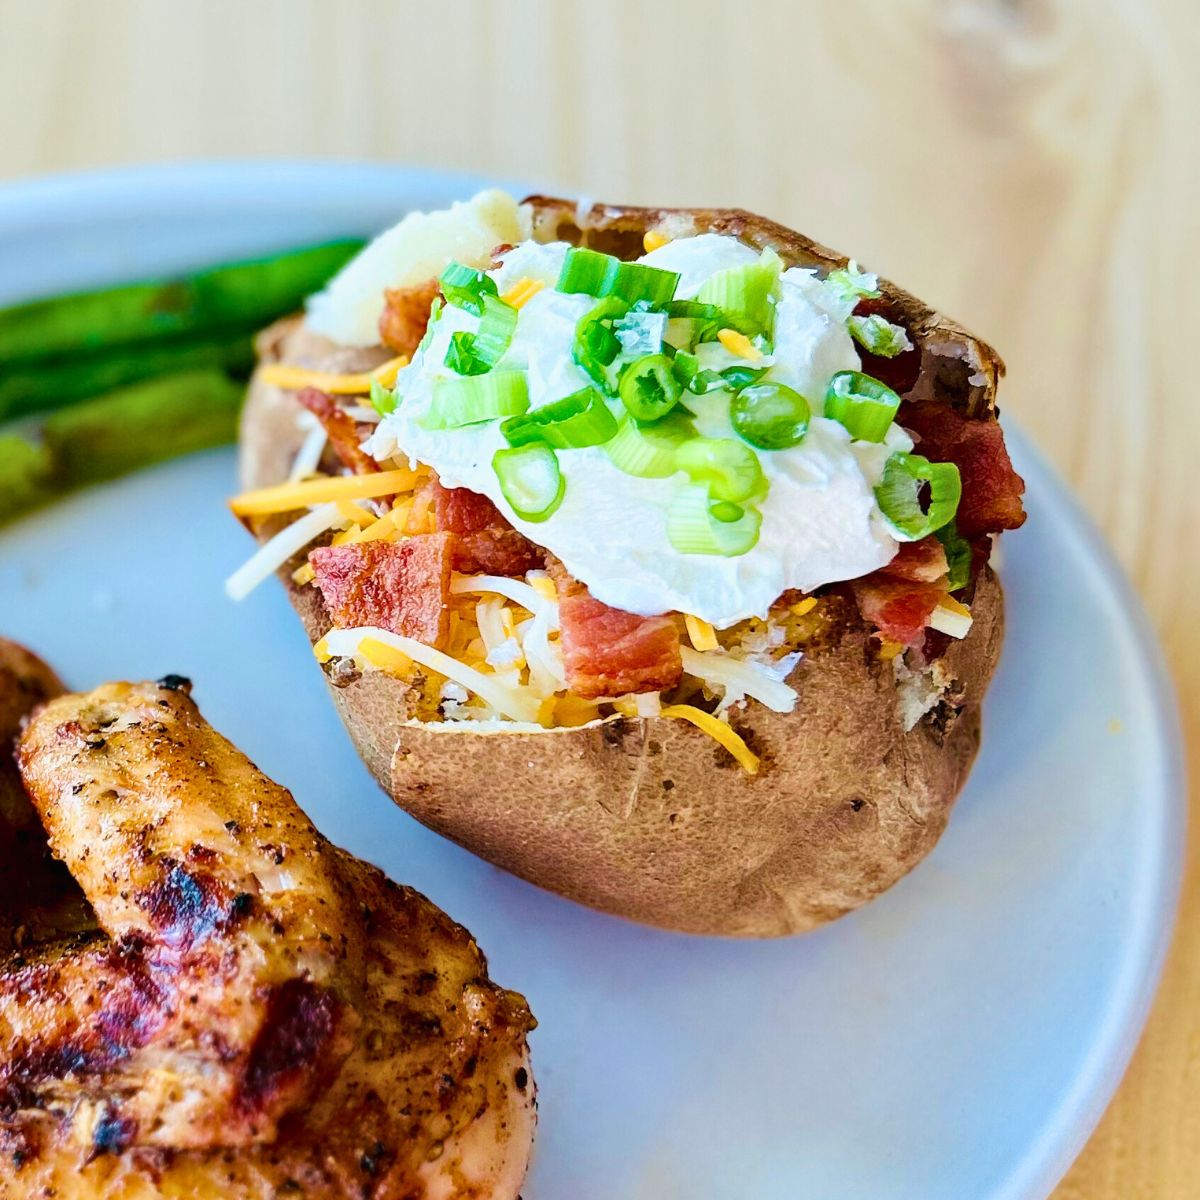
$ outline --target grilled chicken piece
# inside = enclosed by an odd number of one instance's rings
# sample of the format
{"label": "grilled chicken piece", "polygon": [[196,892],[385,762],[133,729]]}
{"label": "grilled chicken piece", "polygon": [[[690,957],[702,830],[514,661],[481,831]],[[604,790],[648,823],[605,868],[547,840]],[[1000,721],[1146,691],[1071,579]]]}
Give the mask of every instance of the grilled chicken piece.
{"label": "grilled chicken piece", "polygon": [[171,676],[157,684],[113,684],[89,694],[52,699],[30,722],[17,752],[22,777],[56,855],[65,862],[93,909],[103,935],[91,941],[52,944],[9,964],[0,977],[0,1155],[8,1159],[3,1195],[14,1197],[272,1196],[387,1198],[515,1197],[527,1163],[533,1128],[533,1095],[524,1040],[533,1022],[522,998],[492,986],[475,942],[427,901],[321,839],[284,789],[274,784],[200,718],[185,680]]}

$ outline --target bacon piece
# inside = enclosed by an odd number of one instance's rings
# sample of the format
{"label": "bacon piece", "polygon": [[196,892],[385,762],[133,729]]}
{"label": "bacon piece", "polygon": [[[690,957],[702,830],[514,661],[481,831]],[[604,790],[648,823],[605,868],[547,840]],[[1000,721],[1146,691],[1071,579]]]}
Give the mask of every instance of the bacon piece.
{"label": "bacon piece", "polygon": [[903,579],[891,578],[877,572],[852,582],[851,586],[864,620],[875,626],[884,638],[907,647],[917,642],[924,633],[930,616],[946,593],[944,586],[931,583],[916,583]]}
{"label": "bacon piece", "polygon": [[337,402],[334,397],[314,387],[308,387],[301,390],[297,396],[299,403],[316,417],[324,429],[333,448],[341,461],[356,474],[366,474],[379,471],[379,467],[375,460],[361,448],[362,437],[355,421]]}
{"label": "bacon piece", "polygon": [[376,626],[436,647],[444,643],[448,620],[448,601],[454,537],[448,533],[412,536],[399,543],[378,541],[321,547],[308,554],[317,583],[336,628]]}
{"label": "bacon piece", "polygon": [[958,532],[966,538],[1018,527],[1026,520],[1020,499],[1025,489],[1024,481],[1013,469],[1001,428],[995,420],[972,420],[951,409],[936,405],[904,405],[897,419],[901,425],[919,436],[917,452],[933,461],[950,461],[959,467],[962,483],[962,496],[956,516]]}
{"label": "bacon piece", "polygon": [[[434,478],[422,486],[421,493],[413,508],[414,522],[423,522],[428,514],[432,515],[434,528],[455,535],[453,549],[453,570],[466,574],[486,574],[518,576],[545,564],[542,550],[512,527],[488,498],[465,488],[445,488]],[[422,531],[411,527],[412,532]]]}
{"label": "bacon piece", "polygon": [[560,574],[558,584],[560,629],[565,669],[570,690],[583,698],[616,696],[631,692],[657,692],[676,686],[683,673],[678,630],[670,616],[642,617],[609,606],[595,599],[584,585],[564,574]]}
{"label": "bacon piece", "polygon": [[[891,358],[872,354],[855,343],[862,363],[862,371],[886,384],[902,397],[915,386],[920,373],[921,357],[919,348],[914,344],[913,348]],[[897,324],[896,315],[890,303],[883,296],[861,298],[854,309],[855,315],[863,316],[877,314]],[[910,332],[908,341],[916,343]]]}
{"label": "bacon piece", "polygon": [[400,355],[412,356],[425,333],[428,325],[432,303],[439,293],[440,283],[435,277],[425,283],[409,287],[385,290],[385,306],[379,321],[379,332],[382,343]]}
{"label": "bacon piece", "polygon": [[878,572],[891,577],[921,583],[934,583],[948,574],[948,562],[944,547],[933,534],[918,541],[900,543],[896,556]]}

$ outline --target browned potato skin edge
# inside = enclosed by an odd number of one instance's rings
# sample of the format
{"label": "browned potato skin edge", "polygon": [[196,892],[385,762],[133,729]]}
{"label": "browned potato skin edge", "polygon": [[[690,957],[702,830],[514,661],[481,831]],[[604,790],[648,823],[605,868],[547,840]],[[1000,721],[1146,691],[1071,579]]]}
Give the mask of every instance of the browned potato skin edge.
{"label": "browned potato skin edge", "polygon": [[[878,663],[867,627],[853,622],[836,644],[804,658],[791,679],[801,698],[794,714],[776,714],[753,702],[732,723],[764,761],[758,777],[749,776],[707,736],[678,719],[619,720],[599,728],[491,735],[406,722],[407,685],[377,674],[330,691],[356,746],[382,787],[419,821],[493,862],[538,885],[611,913],[682,932],[757,937],[779,936],[808,930],[866,903],[910,871],[936,844],[979,746],[981,702],[999,655],[1003,628],[1003,595],[994,573],[985,568],[975,588],[971,634],[951,645],[942,661],[959,701],[955,717],[943,725],[927,720],[903,731],[890,665]],[[789,265],[835,267],[847,259],[785,228],[742,210],[636,209],[597,204],[581,216],[571,202],[533,196],[535,228],[616,252],[632,253],[648,229],[724,232],[778,252]],[[995,419],[995,387],[1004,365],[988,345],[885,280],[880,285],[922,353],[921,376],[909,399],[950,404],[973,417]],[[246,488],[280,482],[299,443],[292,398],[253,379],[242,424],[241,473]],[[351,371],[371,366],[385,354],[336,348],[294,321],[267,330],[260,345],[264,358]],[[290,567],[280,575],[313,643],[331,624],[317,591],[291,584]]]}

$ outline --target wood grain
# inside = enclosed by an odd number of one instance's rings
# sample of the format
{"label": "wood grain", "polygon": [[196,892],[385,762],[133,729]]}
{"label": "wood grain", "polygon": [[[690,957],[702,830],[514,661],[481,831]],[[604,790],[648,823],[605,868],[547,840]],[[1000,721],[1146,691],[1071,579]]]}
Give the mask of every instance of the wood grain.
{"label": "wood grain", "polygon": [[[858,256],[961,319],[1002,349],[1010,368],[1001,399],[1070,480],[1130,571],[1160,632],[1179,687],[1193,759],[1200,744],[1200,506],[1194,447],[1200,443],[1200,400],[1187,354],[1200,326],[1200,292],[1191,276],[1200,256],[1200,30],[1194,0],[863,0],[835,3],[608,0],[604,5],[545,0],[408,3],[368,0],[0,0],[0,177],[142,160],[251,155],[366,157],[457,167],[627,202],[738,204],[768,213]],[[1191,871],[1179,935],[1154,1015],[1132,1069],[1096,1135],[1057,1193],[1061,1200],[1175,1200],[1200,1191],[1200,891]]]}

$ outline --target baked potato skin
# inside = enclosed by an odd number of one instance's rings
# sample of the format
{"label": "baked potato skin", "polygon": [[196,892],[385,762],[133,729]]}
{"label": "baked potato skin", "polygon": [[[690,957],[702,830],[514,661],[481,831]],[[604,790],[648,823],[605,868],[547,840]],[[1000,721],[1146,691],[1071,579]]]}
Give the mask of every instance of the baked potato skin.
{"label": "baked potato skin", "polygon": [[[381,786],[419,821],[516,875],[588,905],[644,923],[696,934],[769,937],[806,931],[860,906],[890,887],[933,849],[979,748],[981,702],[999,655],[1003,628],[1003,595],[994,573],[985,567],[974,586],[972,630],[939,660],[945,698],[909,730],[904,728],[892,664],[879,661],[869,630],[849,607],[835,637],[806,654],[790,679],[801,697],[793,714],[778,714],[751,702],[731,723],[763,761],[758,776],[749,777],[723,749],[689,723],[668,719],[620,719],[579,729],[502,733],[409,721],[409,685],[377,673],[330,686],[333,698],[357,748]],[[712,230],[776,249],[789,266],[844,266],[846,259],[776,224],[738,210],[633,209],[599,205],[580,215],[572,202],[534,197],[535,232],[633,257],[650,228],[676,236]],[[951,405],[974,417],[995,417],[995,385],[1004,365],[990,347],[884,280],[884,297],[921,351],[921,374],[908,400]],[[294,398],[256,378],[251,383],[241,430],[241,474],[246,488],[280,482],[301,439]],[[336,348],[295,320],[271,327],[259,343],[264,359],[338,370],[367,369],[387,353]],[[292,564],[280,575],[313,643],[331,624],[318,592],[291,583]]]}

